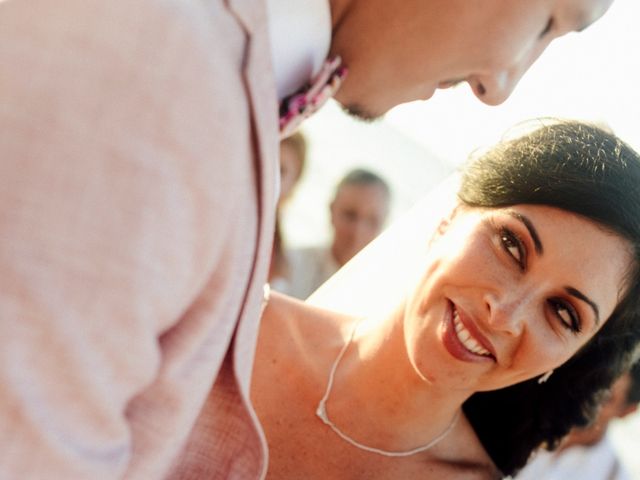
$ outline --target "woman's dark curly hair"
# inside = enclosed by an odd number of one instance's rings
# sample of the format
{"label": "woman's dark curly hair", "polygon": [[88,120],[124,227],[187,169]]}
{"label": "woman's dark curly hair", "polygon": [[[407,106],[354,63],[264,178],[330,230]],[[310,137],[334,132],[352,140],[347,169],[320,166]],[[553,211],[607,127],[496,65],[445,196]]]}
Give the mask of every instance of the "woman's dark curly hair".
{"label": "woman's dark curly hair", "polygon": [[555,121],[522,137],[502,143],[473,161],[464,171],[459,197],[463,204],[482,207],[500,207],[518,204],[535,204],[555,207],[583,216],[626,239],[632,247],[633,259],[627,273],[626,288],[617,307],[599,332],[565,364],[556,369],[548,381],[541,385],[534,379],[495,391],[476,393],[465,402],[463,408],[485,448],[504,475],[514,474],[525,464],[533,450],[541,446],[552,450],[572,427],[586,425],[591,421],[602,395],[622,372],[629,368],[640,339],[640,156],[613,134],[596,126],[573,121]]}

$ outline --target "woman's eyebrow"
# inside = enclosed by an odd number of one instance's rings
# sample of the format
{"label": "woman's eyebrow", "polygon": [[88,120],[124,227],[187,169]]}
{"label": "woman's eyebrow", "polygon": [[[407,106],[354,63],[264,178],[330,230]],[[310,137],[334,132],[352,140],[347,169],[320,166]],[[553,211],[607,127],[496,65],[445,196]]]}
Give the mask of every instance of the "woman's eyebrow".
{"label": "woman's eyebrow", "polygon": [[508,210],[507,213],[514,218],[520,221],[527,229],[534,243],[535,249],[538,255],[543,255],[543,247],[536,229],[531,221],[525,216],[517,212],[512,210]]}
{"label": "woman's eyebrow", "polygon": [[598,305],[581,292],[575,288],[566,286],[565,291],[569,294],[587,303],[593,310],[595,314],[595,324],[598,325],[599,323],[599,309]]}

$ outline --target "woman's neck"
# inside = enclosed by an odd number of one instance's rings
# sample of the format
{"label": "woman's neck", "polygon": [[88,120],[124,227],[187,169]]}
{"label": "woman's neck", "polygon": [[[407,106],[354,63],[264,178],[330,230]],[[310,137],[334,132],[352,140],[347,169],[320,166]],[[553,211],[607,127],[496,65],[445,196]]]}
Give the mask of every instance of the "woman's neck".
{"label": "woman's neck", "polygon": [[403,451],[427,444],[448,428],[468,395],[443,389],[429,383],[420,376],[409,360],[403,334],[402,311],[384,320],[368,319],[354,322],[344,337],[344,343],[353,337],[336,366],[333,382],[326,400],[326,410],[332,421],[341,431],[353,439],[373,447],[391,451]]}

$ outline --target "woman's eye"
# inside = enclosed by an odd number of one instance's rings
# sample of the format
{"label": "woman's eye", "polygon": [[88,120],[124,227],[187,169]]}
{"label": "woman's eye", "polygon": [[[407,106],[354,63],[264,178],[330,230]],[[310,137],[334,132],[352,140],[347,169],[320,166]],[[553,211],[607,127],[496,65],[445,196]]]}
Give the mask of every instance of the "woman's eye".
{"label": "woman's eye", "polygon": [[539,38],[543,38],[544,37],[550,32],[553,27],[554,23],[554,21],[553,17],[550,17],[544,28],[541,33],[540,32]]}
{"label": "woman's eye", "polygon": [[500,234],[500,238],[502,245],[505,250],[517,263],[520,268],[524,270],[526,263],[525,250],[522,242],[514,233],[504,227]]}
{"label": "woman's eye", "polygon": [[550,299],[549,302],[551,305],[562,325],[564,327],[575,333],[579,333],[581,330],[581,325],[579,317],[572,305],[561,299]]}

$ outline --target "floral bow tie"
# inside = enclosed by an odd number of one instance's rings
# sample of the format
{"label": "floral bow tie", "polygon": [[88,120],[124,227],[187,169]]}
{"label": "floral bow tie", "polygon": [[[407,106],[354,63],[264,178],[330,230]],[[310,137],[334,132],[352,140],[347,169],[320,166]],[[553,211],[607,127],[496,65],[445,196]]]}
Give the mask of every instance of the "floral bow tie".
{"label": "floral bow tie", "polygon": [[336,93],[347,74],[347,68],[341,65],[341,58],[337,56],[325,61],[321,69],[312,81],[297,92],[283,99],[280,103],[280,117],[279,126],[281,139],[288,137],[294,133],[303,120],[315,113],[324,103]]}

